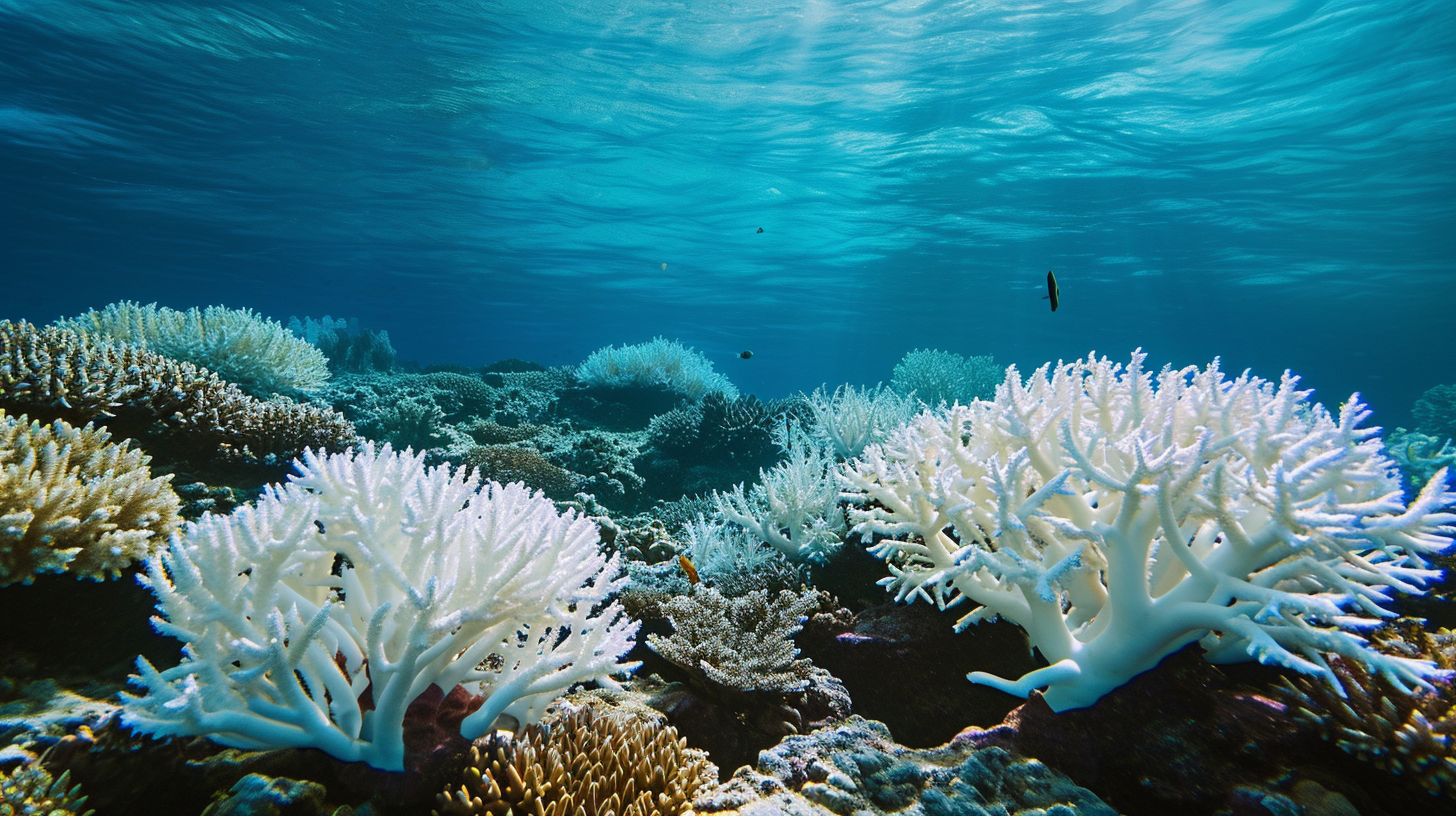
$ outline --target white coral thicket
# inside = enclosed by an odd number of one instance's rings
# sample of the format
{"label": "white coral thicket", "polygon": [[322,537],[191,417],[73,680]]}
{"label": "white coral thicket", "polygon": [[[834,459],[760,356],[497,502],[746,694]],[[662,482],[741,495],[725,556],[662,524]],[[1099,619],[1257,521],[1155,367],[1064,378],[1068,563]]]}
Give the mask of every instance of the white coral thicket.
{"label": "white coral thicket", "polygon": [[617,559],[601,555],[595,525],[574,513],[558,514],[550,501],[519,484],[488,483],[477,492],[475,477],[422,465],[422,456],[365,446],[361,452],[320,456],[307,453],[290,485],[271,487],[257,504],[191,524],[151,561],[145,581],[160,598],[157,628],[186,642],[184,662],[161,672],[139,658],[141,697],[127,697],[123,718],[128,725],[157,735],[205,735],[224,745],[246,748],[316,747],[340,759],[397,771],[403,767],[403,718],[407,706],[434,684],[447,693],[457,685],[485,696],[484,705],[461,724],[466,738],[479,737],[504,713],[524,726],[555,696],[575,682],[603,681],[632,666],[617,662],[631,647],[636,628],[608,598],[621,588]]}
{"label": "white coral thicket", "polygon": [[969,598],[975,607],[957,627],[1002,615],[1023,627],[1050,665],[1010,682],[978,671],[969,678],[1022,696],[1039,687],[1057,710],[1086,706],[1191,641],[1201,641],[1214,661],[1260,660],[1330,677],[1325,652],[1356,660],[1405,689],[1436,673],[1430,664],[1374,652],[1359,633],[1377,624],[1389,592],[1418,592],[1420,584],[1438,574],[1422,558],[1450,545],[1453,495],[1437,477],[1408,503],[1375,429],[1358,427],[1370,412],[1353,396],[1335,417],[1308,398],[1288,372],[1277,385],[1247,374],[1228,380],[1215,365],[1147,374],[1140,350],[1126,367],[1095,357],[1038,369],[1024,384],[1013,367],[991,401],[928,411],[841,471],[858,533],[879,537],[870,550],[890,563],[891,576],[883,581],[900,601],[919,596],[947,608]]}

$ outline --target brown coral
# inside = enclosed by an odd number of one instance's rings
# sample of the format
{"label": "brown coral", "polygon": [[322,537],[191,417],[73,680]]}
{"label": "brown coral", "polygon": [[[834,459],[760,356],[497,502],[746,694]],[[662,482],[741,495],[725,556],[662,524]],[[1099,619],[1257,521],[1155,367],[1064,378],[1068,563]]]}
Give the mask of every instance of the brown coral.
{"label": "brown coral", "polygon": [[504,445],[488,445],[472,447],[463,460],[466,467],[477,469],[482,479],[494,480],[503,484],[518,481],[555,499],[571,498],[576,489],[576,480],[570,472],[551,462],[538,452],[530,449]]}
{"label": "brown coral", "polygon": [[125,442],[113,444],[107,431],[90,426],[78,429],[60,420],[47,427],[23,417],[7,417],[0,409],[0,586],[32,580],[38,573],[67,571],[82,577],[98,579],[117,576],[126,565],[146,557],[152,547],[178,527],[179,498],[170,487],[171,475],[152,478],[148,465],[151,459]]}
{"label": "brown coral", "polygon": [[355,442],[353,425],[333,411],[281,398],[265,401],[250,396],[208,370],[132,346],[92,339],[75,331],[54,326],[40,329],[26,322],[0,321],[0,409],[78,424],[124,412],[143,424],[158,421],[187,440],[194,450],[198,445],[223,452],[290,457],[306,447],[339,449]]}
{"label": "brown coral", "polygon": [[802,691],[813,677],[811,662],[800,658],[792,638],[801,628],[806,615],[826,604],[820,593],[809,589],[799,593],[784,589],[771,599],[767,590],[752,591],[741,597],[728,597],[713,587],[701,587],[694,594],[676,597],[661,606],[675,629],[669,637],[649,635],[648,647],[674,664],[728,690],[783,693]]}
{"label": "brown coral", "polygon": [[[1434,689],[1415,689],[1409,694],[1397,688],[1381,675],[1372,675],[1363,664],[1333,655],[1328,660],[1344,694],[1319,677],[1284,678],[1278,693],[1298,721],[1313,728],[1347,752],[1386,770],[1415,780],[1428,792],[1456,798],[1456,683],[1449,677],[1433,679]],[[1456,633],[1444,629],[1434,634],[1425,631],[1415,619],[1402,619],[1373,635],[1372,644],[1385,653],[1430,660],[1448,671],[1456,667]]]}
{"label": "brown coral", "polygon": [[436,816],[473,816],[515,814],[526,816],[676,816],[690,812],[693,798],[701,788],[716,779],[716,770],[704,752],[687,748],[673,727],[634,717],[600,715],[587,707],[569,713],[549,725],[530,725],[519,738],[511,739],[495,734],[473,747],[463,782],[438,795]]}

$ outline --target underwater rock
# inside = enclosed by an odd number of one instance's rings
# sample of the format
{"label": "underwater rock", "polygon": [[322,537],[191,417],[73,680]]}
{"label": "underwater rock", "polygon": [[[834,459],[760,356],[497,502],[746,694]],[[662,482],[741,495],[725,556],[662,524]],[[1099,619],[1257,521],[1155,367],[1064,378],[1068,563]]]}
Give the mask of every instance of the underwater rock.
{"label": "underwater rock", "polygon": [[248,774],[231,787],[227,795],[210,805],[202,812],[202,816],[308,816],[331,814],[354,813],[351,808],[341,808],[337,811],[324,809],[322,803],[327,790],[322,786],[312,782],[270,777],[260,774]]}
{"label": "underwater rock", "polygon": [[808,622],[798,640],[804,656],[841,679],[854,700],[856,713],[886,723],[902,744],[923,748],[944,743],[965,727],[976,724],[989,725],[1000,721],[1020,701],[1001,692],[965,683],[965,673],[974,670],[1020,672],[1036,667],[1022,632],[1005,622],[984,623],[958,635],[952,630],[953,617],[926,604],[890,605],[861,610],[852,620],[817,616]]}
{"label": "underwater rock", "polygon": [[1115,812],[1091,793],[1035,759],[1024,759],[998,747],[980,747],[961,740],[930,749],[910,749],[895,743],[883,723],[854,716],[842,724],[803,736],[789,737],[772,749],[761,752],[755,769],[742,768],[724,785],[695,801],[697,812],[763,816],[787,814],[858,816],[893,813],[903,816],[1114,816]]}
{"label": "underwater rock", "polygon": [[1196,645],[1188,646],[1089,707],[1056,713],[1036,693],[996,728],[969,728],[955,739],[978,745],[1000,745],[1023,755],[1034,756],[1094,792],[1126,816],[1204,815],[1275,816],[1277,809],[1253,809],[1247,789],[1288,797],[1301,782],[1314,782],[1348,799],[1362,816],[1389,816],[1440,811],[1439,800],[1426,793],[1415,781],[1387,774],[1359,761],[1299,728],[1289,709],[1254,689],[1271,686],[1279,670],[1251,664],[1218,667],[1207,663]]}

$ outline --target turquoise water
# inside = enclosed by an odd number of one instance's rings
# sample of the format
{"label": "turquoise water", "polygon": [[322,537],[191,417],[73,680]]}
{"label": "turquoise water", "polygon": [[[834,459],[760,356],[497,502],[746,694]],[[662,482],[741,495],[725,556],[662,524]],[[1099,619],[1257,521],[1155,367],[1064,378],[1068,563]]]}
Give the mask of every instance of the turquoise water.
{"label": "turquoise water", "polygon": [[[1201,364],[1216,356],[1270,378],[1290,367],[1331,403],[1359,389],[1391,426],[1427,386],[1456,380],[1449,344],[1456,276],[1456,3],[1432,2],[600,2],[0,2],[0,272],[5,282],[3,317],[44,322],[118,300],[254,308],[271,317],[346,315],[389,333],[403,358],[481,365],[505,357],[574,365],[597,347],[667,336],[703,351],[745,391],[773,397],[824,383],[883,381],[906,350],[932,347],[1029,366],[1094,350],[1119,358],[1141,345],[1154,363]],[[1063,303],[1054,315],[1040,298],[1047,269],[1057,270]]]}

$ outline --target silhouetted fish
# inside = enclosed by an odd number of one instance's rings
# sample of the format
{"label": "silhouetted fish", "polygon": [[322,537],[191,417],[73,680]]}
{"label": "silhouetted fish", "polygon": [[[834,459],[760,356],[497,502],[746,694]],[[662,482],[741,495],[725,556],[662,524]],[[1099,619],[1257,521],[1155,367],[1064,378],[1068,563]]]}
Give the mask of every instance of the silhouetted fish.
{"label": "silhouetted fish", "polygon": [[765,230],[761,227],[759,227],[756,234],[759,233],[763,233],[764,231]]}
{"label": "silhouetted fish", "polygon": [[1055,312],[1059,304],[1059,288],[1053,271],[1049,270],[1047,274],[1047,282],[1048,294],[1041,299],[1049,299],[1050,303],[1051,311]]}
{"label": "silhouetted fish", "polygon": [[740,352],[738,356],[742,359],[749,359],[753,356],[753,352],[749,350],[745,350]]}

